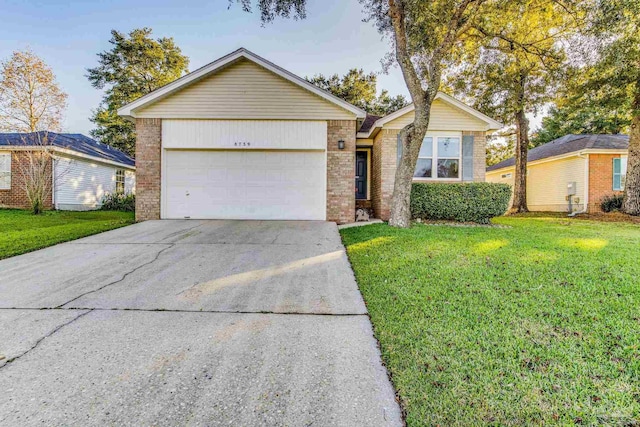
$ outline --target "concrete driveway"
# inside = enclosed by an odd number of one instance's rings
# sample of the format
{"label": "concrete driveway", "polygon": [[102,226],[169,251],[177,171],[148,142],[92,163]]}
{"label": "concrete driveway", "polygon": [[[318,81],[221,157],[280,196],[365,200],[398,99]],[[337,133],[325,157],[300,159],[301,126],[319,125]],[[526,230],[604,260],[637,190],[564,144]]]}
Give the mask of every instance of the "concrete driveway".
{"label": "concrete driveway", "polygon": [[0,261],[0,324],[0,368],[0,425],[223,425],[360,426],[401,425],[400,410],[379,353],[365,308],[334,223],[320,222],[200,221],[149,221],[9,259]]}

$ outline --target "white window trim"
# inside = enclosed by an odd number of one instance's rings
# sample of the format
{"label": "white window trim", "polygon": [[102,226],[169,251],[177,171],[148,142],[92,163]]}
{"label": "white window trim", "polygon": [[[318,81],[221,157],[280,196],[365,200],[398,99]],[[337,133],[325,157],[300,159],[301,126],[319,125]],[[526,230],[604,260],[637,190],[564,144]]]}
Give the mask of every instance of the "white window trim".
{"label": "white window trim", "polygon": [[[126,173],[124,169],[116,169],[115,174],[115,186],[114,190],[116,194],[125,194],[126,190],[126,177],[125,173]],[[122,192],[118,192],[118,184],[121,183],[122,185]],[[121,181],[118,178],[120,172],[121,177]]]}
{"label": "white window trim", "polygon": [[8,161],[8,171],[0,171],[0,173],[8,173],[8,186],[6,186],[0,185],[0,190],[11,190],[12,184],[12,153],[10,152],[0,152],[0,156],[7,156],[9,160]]}
{"label": "white window trim", "polygon": [[[615,173],[615,165],[613,165],[612,182],[612,191],[624,191],[626,183],[626,175],[628,164],[628,156],[621,156],[618,158],[613,159],[614,164],[616,160],[620,160],[620,174]],[[620,175],[620,181],[621,185],[619,189],[615,187],[615,179],[616,175]]]}
{"label": "white window trim", "polygon": [[[432,175],[436,175],[429,178],[423,177],[413,177],[413,182],[424,182],[443,181],[448,182],[457,181],[462,182],[462,132],[453,132],[439,131],[441,132],[434,131],[425,133],[425,138],[432,138]],[[438,143],[437,138],[458,138],[459,142],[459,156],[457,157],[458,163],[458,178],[441,178],[437,177],[437,162],[440,158],[438,155]],[[444,157],[441,159],[457,159],[453,157]],[[421,157],[425,159],[429,157]]]}

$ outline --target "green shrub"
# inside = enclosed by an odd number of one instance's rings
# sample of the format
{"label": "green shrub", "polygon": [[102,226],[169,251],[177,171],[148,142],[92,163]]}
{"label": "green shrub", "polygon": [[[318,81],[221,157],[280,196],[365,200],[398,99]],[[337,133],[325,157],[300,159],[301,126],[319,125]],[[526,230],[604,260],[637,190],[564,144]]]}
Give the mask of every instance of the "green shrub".
{"label": "green shrub", "polygon": [[132,193],[125,194],[119,193],[107,193],[102,199],[102,203],[101,210],[116,211],[131,212],[135,212],[135,195]]}
{"label": "green shrub", "polygon": [[442,183],[417,183],[412,185],[411,202],[411,211],[413,219],[450,220],[464,222],[489,223],[492,217],[503,215],[507,211],[512,189],[508,184],[486,183],[462,183],[458,184]]}
{"label": "green shrub", "polygon": [[622,210],[624,196],[620,194],[621,195],[608,195],[602,198],[600,206],[603,212],[607,212],[620,211]]}

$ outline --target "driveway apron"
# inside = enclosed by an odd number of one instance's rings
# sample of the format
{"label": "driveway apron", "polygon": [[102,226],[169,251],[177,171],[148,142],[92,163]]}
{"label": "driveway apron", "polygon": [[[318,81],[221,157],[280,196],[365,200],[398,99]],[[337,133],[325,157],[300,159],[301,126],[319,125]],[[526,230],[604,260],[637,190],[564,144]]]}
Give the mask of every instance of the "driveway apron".
{"label": "driveway apron", "polygon": [[146,222],[0,261],[0,416],[0,425],[240,425],[401,426],[401,413],[381,359],[366,310],[335,225],[327,222],[267,221],[164,221]]}

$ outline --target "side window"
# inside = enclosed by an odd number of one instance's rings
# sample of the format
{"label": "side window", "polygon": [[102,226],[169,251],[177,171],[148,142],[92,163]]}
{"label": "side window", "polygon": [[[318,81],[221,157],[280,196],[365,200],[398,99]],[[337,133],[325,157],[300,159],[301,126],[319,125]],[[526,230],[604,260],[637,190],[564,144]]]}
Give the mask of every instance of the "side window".
{"label": "side window", "polygon": [[11,153],[0,153],[0,189],[5,190],[11,190]]}
{"label": "side window", "polygon": [[627,164],[627,157],[623,157],[619,158],[613,158],[613,191],[624,191],[625,187],[626,174]]}
{"label": "side window", "polygon": [[124,194],[125,188],[125,173],[123,169],[119,169],[117,170],[116,171],[116,185],[115,190],[117,194]]}

